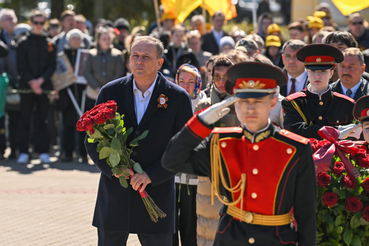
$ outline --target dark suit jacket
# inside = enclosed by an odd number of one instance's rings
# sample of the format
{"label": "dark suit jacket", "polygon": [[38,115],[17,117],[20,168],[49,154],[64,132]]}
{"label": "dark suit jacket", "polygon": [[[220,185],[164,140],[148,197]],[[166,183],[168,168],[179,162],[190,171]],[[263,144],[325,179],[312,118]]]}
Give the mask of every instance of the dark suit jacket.
{"label": "dark suit jacket", "polygon": [[[209,32],[211,33],[207,33],[202,36],[202,49],[203,51],[207,51],[215,55],[219,54],[219,47],[213,35],[213,31]],[[228,34],[223,31],[223,37],[226,36],[228,36]]]}
{"label": "dark suit jacket", "polygon": [[[356,93],[354,98],[352,98],[356,101],[363,96],[368,95],[369,95],[369,83],[366,79],[362,78],[362,83],[358,89]],[[343,94],[342,88],[341,86],[341,82],[342,81],[338,80],[337,81],[333,83],[330,85],[332,89],[333,92],[337,92]]]}
{"label": "dark suit jacket", "polygon": [[[93,225],[104,230],[118,230],[132,233],[155,234],[170,234],[174,233],[175,196],[174,173],[165,170],[161,165],[161,158],[169,141],[185,124],[192,115],[191,103],[186,91],[180,87],[166,80],[162,74],[158,72],[158,79],[146,111],[139,125],[137,123],[134,107],[133,82],[133,74],[107,83],[101,90],[95,104],[99,104],[111,100],[116,100],[119,114],[124,115],[124,126],[128,129],[133,127],[133,131],[127,140],[127,144],[146,130],[150,130],[147,137],[139,142],[139,146],[135,147],[131,157],[134,161],[138,162],[153,182],[147,186],[146,190],[158,206],[168,215],[156,223],[151,221],[143,202],[138,192],[132,189],[130,184],[127,189],[121,186],[118,179],[114,177],[105,159],[100,160],[96,148],[97,144],[90,144],[85,141],[87,151],[97,167],[101,170],[100,180],[97,199],[93,221]],[[157,100],[162,93],[168,98],[167,108],[159,108]]]}
{"label": "dark suit jacket", "polygon": [[[288,96],[287,93],[287,83],[286,85],[280,86],[280,94],[285,97]],[[306,77],[305,83],[303,89],[305,89],[309,83],[308,77]],[[283,69],[283,71],[286,75],[287,76],[288,76],[287,73],[286,69]]]}

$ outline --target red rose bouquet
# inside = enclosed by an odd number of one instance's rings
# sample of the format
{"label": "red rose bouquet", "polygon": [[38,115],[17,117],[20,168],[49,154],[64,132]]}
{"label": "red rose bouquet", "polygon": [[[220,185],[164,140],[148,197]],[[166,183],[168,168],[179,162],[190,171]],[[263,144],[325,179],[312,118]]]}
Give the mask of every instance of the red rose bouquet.
{"label": "red rose bouquet", "polygon": [[317,204],[317,225],[318,245],[322,246],[335,245],[369,245],[369,172],[367,169],[369,165],[369,159],[367,151],[356,146],[354,142],[345,140],[338,141],[338,131],[331,127],[324,127],[318,132],[325,140],[310,139],[314,153],[313,156],[315,162],[317,173],[318,199]]}
{"label": "red rose bouquet", "polygon": [[[99,153],[99,159],[106,159],[107,163],[111,168],[112,172],[118,175],[124,174],[126,176],[131,176],[123,169],[130,169],[138,173],[144,173],[139,163],[135,162],[130,158],[133,147],[138,146],[138,141],[143,139],[147,136],[148,131],[143,132],[141,135],[134,139],[127,145],[126,141],[133,128],[126,129],[124,126],[123,115],[122,116],[117,112],[117,105],[115,101],[108,101],[108,102],[96,105],[93,109],[84,113],[76,125],[78,131],[86,131],[89,137],[88,140],[89,143],[98,143],[97,150]],[[164,218],[166,215],[153,201],[146,191],[141,192],[139,188],[139,192],[152,221],[157,222],[159,218]],[[129,187],[125,176],[119,176],[119,183],[125,188]]]}

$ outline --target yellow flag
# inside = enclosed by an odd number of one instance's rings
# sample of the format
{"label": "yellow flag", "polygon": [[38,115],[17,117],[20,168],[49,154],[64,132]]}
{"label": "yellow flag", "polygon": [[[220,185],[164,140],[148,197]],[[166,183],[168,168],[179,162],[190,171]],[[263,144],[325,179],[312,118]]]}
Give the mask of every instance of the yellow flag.
{"label": "yellow flag", "polygon": [[367,0],[354,0],[356,1],[350,0],[331,0],[344,16],[346,16],[352,13],[365,9],[365,8],[369,7],[369,1]]}
{"label": "yellow flag", "polygon": [[[183,22],[197,7],[202,7],[202,0],[161,0],[161,4],[163,5],[165,13],[170,12],[175,13],[176,17],[179,22]],[[205,0],[206,9],[211,16],[218,10],[222,10],[225,14],[227,20],[231,19],[237,16],[235,6],[231,2],[231,0]]]}

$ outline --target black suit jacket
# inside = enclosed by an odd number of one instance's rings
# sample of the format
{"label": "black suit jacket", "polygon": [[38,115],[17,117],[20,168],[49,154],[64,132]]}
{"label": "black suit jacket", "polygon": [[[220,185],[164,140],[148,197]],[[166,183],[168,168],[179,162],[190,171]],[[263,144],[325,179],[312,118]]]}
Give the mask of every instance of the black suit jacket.
{"label": "black suit jacket", "polygon": [[[288,96],[287,93],[287,84],[286,84],[282,86],[280,86],[280,94],[285,97]],[[305,89],[309,83],[308,77],[306,77],[305,83],[303,89]],[[285,68],[284,67],[283,71],[286,75],[287,77],[288,75],[288,74]]]}
{"label": "black suit jacket", "polygon": [[[213,31],[209,32],[211,33],[207,33],[202,36],[202,49],[203,51],[207,51],[215,55],[219,54],[219,47],[216,40],[215,39],[213,35]],[[223,37],[226,36],[228,36],[228,34],[223,31]]]}
{"label": "black suit jacket", "polygon": [[[174,233],[175,196],[174,173],[166,170],[161,166],[161,158],[169,141],[185,124],[192,115],[191,103],[186,91],[180,87],[166,80],[162,74],[158,72],[158,77],[149,105],[139,125],[137,122],[134,107],[133,82],[133,74],[107,83],[101,90],[95,104],[99,104],[111,100],[116,100],[119,114],[124,115],[124,126],[128,129],[133,126],[133,130],[127,140],[127,144],[146,130],[150,130],[147,137],[139,142],[139,146],[133,148],[132,159],[138,162],[153,182],[147,186],[146,190],[158,206],[168,215],[156,223],[151,221],[143,202],[138,192],[132,189],[130,185],[126,189],[121,186],[118,179],[114,177],[105,159],[100,160],[96,148],[97,144],[90,144],[85,141],[87,151],[97,167],[101,170],[100,180],[97,199],[93,221],[93,225],[103,230],[118,230],[132,233],[155,234],[169,234]],[[168,99],[166,108],[158,108],[158,100],[161,94],[165,95]]]}
{"label": "black suit jacket", "polygon": [[[363,96],[368,95],[369,95],[369,83],[366,79],[362,78],[362,82],[355,95],[353,99],[356,101]],[[342,88],[341,86],[341,82],[338,78],[338,80],[330,85],[332,89],[333,92],[337,92],[343,94]]]}

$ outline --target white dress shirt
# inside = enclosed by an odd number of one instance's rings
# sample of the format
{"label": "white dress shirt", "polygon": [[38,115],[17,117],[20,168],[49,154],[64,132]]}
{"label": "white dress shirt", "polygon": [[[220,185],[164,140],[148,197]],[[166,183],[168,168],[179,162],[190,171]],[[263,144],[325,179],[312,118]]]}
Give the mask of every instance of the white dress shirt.
{"label": "white dress shirt", "polygon": [[[304,72],[297,77],[294,79],[296,79],[295,86],[295,92],[298,92],[303,90],[304,88],[305,82],[307,78],[307,74],[306,69]],[[290,93],[292,82],[291,83],[291,78],[294,78],[288,73],[287,72],[288,77],[287,88],[287,95],[291,94]]]}
{"label": "white dress shirt", "polygon": [[156,84],[157,78],[158,77],[157,75],[154,81],[154,82],[146,92],[145,91],[143,96],[142,93],[137,87],[134,78],[133,81],[133,86],[134,102],[134,106],[137,122],[138,126],[139,125],[145,113],[152,95],[154,89]]}
{"label": "white dress shirt", "polygon": [[[358,89],[360,86],[362,82],[362,78],[360,81],[360,82],[353,87],[351,88],[352,94],[349,96],[352,98],[354,98]],[[348,89],[345,87],[344,86],[342,82],[341,80],[341,82],[340,85],[341,83],[342,94],[346,95],[346,93]]]}

